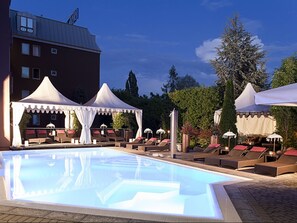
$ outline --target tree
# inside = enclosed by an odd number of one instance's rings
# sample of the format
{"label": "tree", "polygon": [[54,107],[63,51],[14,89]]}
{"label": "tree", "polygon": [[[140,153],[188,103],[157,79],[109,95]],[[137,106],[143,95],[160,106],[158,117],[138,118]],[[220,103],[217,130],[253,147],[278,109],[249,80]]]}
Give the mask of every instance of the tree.
{"label": "tree", "polygon": [[169,73],[169,79],[167,83],[165,84],[163,84],[162,90],[165,94],[171,92],[172,92],[177,89],[178,73],[177,74],[176,69],[174,65],[170,68]]}
{"label": "tree", "polygon": [[[272,110],[272,114],[276,120],[277,124],[277,129],[279,133],[283,138],[283,143],[285,147],[290,146],[297,146],[297,140],[296,136],[297,128],[296,124],[297,122],[297,108],[293,107],[273,106],[271,110]],[[297,83],[297,59],[296,55],[287,58],[282,61],[281,67],[274,72],[272,83],[272,87],[274,88],[294,83]]]}
{"label": "tree", "polygon": [[126,82],[126,91],[129,92],[130,95],[134,97],[138,97],[139,96],[138,93],[138,89],[137,80],[135,75],[132,71],[132,69],[129,73],[129,76]]}
{"label": "tree", "polygon": [[[232,80],[228,80],[226,84],[226,88],[225,92],[223,105],[222,109],[221,118],[219,125],[219,129],[221,134],[221,136],[226,132],[230,130],[231,131],[236,134],[237,134],[237,129],[236,125],[237,117],[235,105],[234,93],[234,89]],[[221,141],[225,144],[223,145],[227,145],[227,140],[221,138]],[[234,145],[234,141],[234,140],[229,144]]]}
{"label": "tree", "polygon": [[177,80],[176,89],[179,90],[185,89],[187,88],[198,87],[200,86],[198,82],[190,75],[189,76],[188,74],[183,77],[179,77]]}
{"label": "tree", "polygon": [[222,44],[217,49],[217,56],[211,63],[215,70],[219,79],[217,82],[218,86],[224,90],[227,80],[232,80],[234,87],[234,94],[235,98],[240,95],[240,94],[249,81],[257,91],[267,88],[266,82],[268,76],[265,69],[265,62],[264,60],[265,54],[260,45],[255,43],[255,38],[243,28],[243,24],[239,20],[237,15],[230,21],[230,25],[226,27],[222,39]]}

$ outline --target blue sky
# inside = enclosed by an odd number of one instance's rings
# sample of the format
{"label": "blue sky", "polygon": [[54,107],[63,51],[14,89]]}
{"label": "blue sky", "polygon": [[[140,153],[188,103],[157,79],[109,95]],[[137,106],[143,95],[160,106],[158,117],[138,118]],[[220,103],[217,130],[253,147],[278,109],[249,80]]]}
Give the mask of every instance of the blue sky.
{"label": "blue sky", "polygon": [[266,52],[266,64],[268,73],[272,74],[275,69],[279,68],[283,59],[292,55],[297,51],[297,0],[291,0],[151,0],[12,0],[11,9],[23,11],[53,19],[66,22],[68,18],[75,9],[79,7],[79,18],[75,25],[86,27],[96,36],[97,43],[101,50],[101,85],[106,82],[111,88],[124,89],[130,69],[136,74],[140,94],[161,93],[161,87],[167,81],[170,67],[175,66],[179,76],[191,75],[201,84],[207,86],[213,85],[217,77],[208,60],[215,57],[215,48],[220,43],[220,39],[229,20],[237,14],[247,31],[251,33]]}

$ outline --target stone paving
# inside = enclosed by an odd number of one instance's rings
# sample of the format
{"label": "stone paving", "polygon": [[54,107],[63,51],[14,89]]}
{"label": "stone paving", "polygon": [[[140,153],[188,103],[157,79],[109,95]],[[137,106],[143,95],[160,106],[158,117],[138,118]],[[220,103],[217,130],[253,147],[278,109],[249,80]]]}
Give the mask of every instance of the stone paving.
{"label": "stone paving", "polygon": [[[164,154],[164,158],[160,158],[178,163],[197,167],[219,172],[250,178],[252,180],[228,185],[224,187],[243,222],[297,222],[297,173],[293,174],[285,174],[275,177],[266,176],[253,173],[253,168],[249,168],[240,170],[235,170],[206,165],[202,163],[168,158],[168,154]],[[129,222],[133,223],[140,222],[147,222],[149,221],[121,218],[100,216],[65,212],[61,211],[55,211],[5,206],[0,206],[0,222],[85,222]]]}

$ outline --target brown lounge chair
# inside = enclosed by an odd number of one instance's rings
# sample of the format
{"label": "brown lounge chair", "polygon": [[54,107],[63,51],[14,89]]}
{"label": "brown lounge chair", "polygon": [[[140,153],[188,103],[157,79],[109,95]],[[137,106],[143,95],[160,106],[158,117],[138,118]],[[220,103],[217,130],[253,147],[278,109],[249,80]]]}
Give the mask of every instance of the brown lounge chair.
{"label": "brown lounge chair", "polygon": [[221,164],[221,159],[232,157],[241,157],[247,150],[248,146],[242,145],[236,145],[228,154],[224,155],[218,155],[207,157],[205,159],[204,163],[210,165],[215,165],[220,166]]}
{"label": "brown lounge chair", "polygon": [[195,160],[203,160],[207,157],[211,156],[218,155],[220,150],[220,144],[209,144],[207,148],[206,148],[201,152],[199,152],[193,153],[192,159]]}
{"label": "brown lounge chair", "polygon": [[115,142],[115,146],[118,147],[126,147],[127,144],[138,144],[142,143],[145,138],[143,137],[138,137],[131,142]]}
{"label": "brown lounge chair", "polygon": [[95,139],[97,140],[95,141],[102,142],[107,142],[108,140],[108,138],[104,136],[102,136],[100,130],[97,129],[93,129],[92,132],[92,140]]}
{"label": "brown lounge chair", "polygon": [[169,150],[170,148],[170,139],[164,139],[157,145],[144,145],[138,146],[138,150],[143,151],[156,150],[160,151]]}
{"label": "brown lounge chair", "polygon": [[255,165],[255,170],[254,168],[255,173],[259,173],[271,175],[271,176],[275,177],[281,174],[288,173],[293,173],[297,172],[297,152],[296,148],[291,150],[287,150],[284,154],[283,153],[277,161],[264,163],[258,164]]}
{"label": "brown lounge chair", "polygon": [[136,149],[139,147],[137,146],[148,145],[155,145],[157,141],[157,138],[152,138],[154,137],[150,138],[147,142],[143,143],[136,144],[138,143],[132,144],[126,144],[126,148],[129,149]]}
{"label": "brown lounge chair", "polygon": [[125,141],[123,137],[116,136],[118,135],[116,133],[115,130],[111,129],[108,129],[107,132],[107,137],[109,141]]}
{"label": "brown lounge chair", "polygon": [[221,166],[224,167],[230,167],[236,169],[242,168],[244,167],[255,166],[256,163],[263,163],[264,161],[264,154],[267,150],[267,148],[254,146],[244,156],[240,157],[233,157],[221,159]]}
{"label": "brown lounge chair", "polygon": [[46,130],[37,130],[37,134],[36,136],[36,131],[33,129],[26,129],[25,134],[25,139],[28,140],[29,143],[36,143],[40,144],[43,143],[51,141],[49,140],[51,139],[47,138],[47,134]]}

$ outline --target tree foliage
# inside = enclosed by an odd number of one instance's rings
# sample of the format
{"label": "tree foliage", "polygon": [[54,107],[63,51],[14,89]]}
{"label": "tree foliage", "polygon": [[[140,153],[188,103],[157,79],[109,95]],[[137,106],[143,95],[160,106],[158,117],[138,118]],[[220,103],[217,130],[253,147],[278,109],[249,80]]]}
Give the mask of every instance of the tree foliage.
{"label": "tree foliage", "polygon": [[217,83],[223,91],[226,86],[226,82],[229,80],[233,80],[235,99],[242,92],[248,82],[252,83],[256,91],[258,91],[266,88],[267,76],[265,69],[265,62],[264,60],[265,54],[260,45],[255,43],[255,38],[243,28],[243,24],[239,20],[238,16],[236,16],[230,20],[230,24],[226,27],[222,39],[222,44],[217,49],[217,56],[211,63],[217,73],[218,79]]}
{"label": "tree foliage", "polygon": [[[222,136],[225,132],[229,131],[229,130],[236,134],[237,134],[237,126],[236,128],[237,117],[235,104],[234,93],[234,89],[232,80],[228,80],[230,81],[227,81],[222,110],[220,123],[219,124],[220,135]],[[223,145],[227,145],[227,140],[221,138],[221,141],[225,144]],[[234,139],[233,141],[233,145],[235,144]],[[232,145],[231,148],[233,147]]]}
{"label": "tree foliage", "polygon": [[[276,120],[277,124],[277,129],[279,133],[283,138],[284,146],[297,146],[297,140],[296,136],[297,128],[296,124],[297,122],[297,108],[293,107],[273,106],[271,110],[273,115]],[[284,59],[280,68],[275,70],[272,82],[272,87],[274,88],[294,83],[297,83],[297,59],[296,55]]]}
{"label": "tree foliage", "polygon": [[170,98],[177,107],[182,118],[183,123],[189,122],[193,127],[200,129],[208,129],[212,127],[213,119],[213,115],[218,106],[218,95],[216,89],[213,87],[195,87],[173,92],[169,94]]}
{"label": "tree foliage", "polygon": [[138,92],[139,88],[138,90],[137,80],[135,75],[132,70],[129,73],[128,80],[127,78],[126,85],[126,90],[130,95],[134,97],[138,97],[139,96]]}
{"label": "tree foliage", "polygon": [[177,88],[178,74],[174,65],[170,68],[169,73],[169,78],[167,83],[162,85],[164,86],[161,88],[163,93],[166,93],[164,94],[175,91]]}
{"label": "tree foliage", "polygon": [[197,87],[199,87],[200,86],[198,82],[190,75],[189,76],[188,74],[183,77],[178,77],[177,83],[176,86],[176,90],[180,90],[188,88]]}

